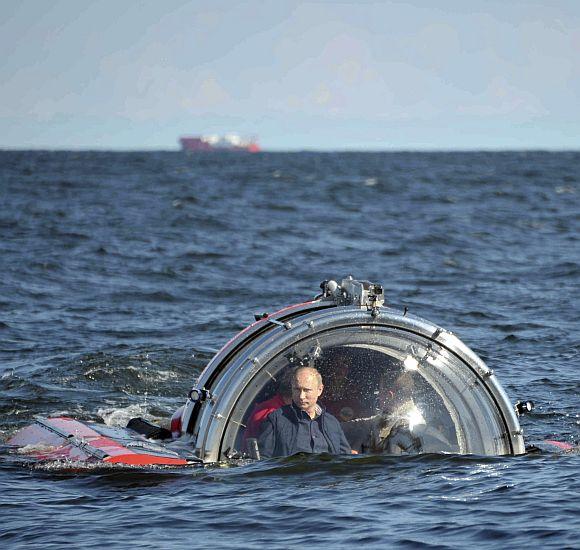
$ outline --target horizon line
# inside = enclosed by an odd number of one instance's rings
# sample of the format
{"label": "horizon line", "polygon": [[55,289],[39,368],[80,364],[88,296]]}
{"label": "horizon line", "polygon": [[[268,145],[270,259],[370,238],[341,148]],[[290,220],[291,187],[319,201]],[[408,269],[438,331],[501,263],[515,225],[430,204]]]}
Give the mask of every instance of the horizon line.
{"label": "horizon line", "polygon": [[205,155],[209,156],[226,154],[247,155],[251,156],[272,153],[464,153],[487,152],[491,153],[524,152],[567,152],[571,153],[580,152],[580,148],[565,148],[540,146],[528,147],[489,147],[483,146],[479,148],[467,147],[452,147],[430,148],[426,147],[368,148],[353,148],[349,147],[332,149],[314,148],[279,148],[263,149],[259,152],[227,151],[187,152],[177,148],[109,148],[93,146],[72,148],[36,146],[32,147],[10,146],[0,145],[0,152],[67,152],[86,153],[90,152],[107,153],[145,153],[149,152],[164,153],[180,153],[190,156]]}

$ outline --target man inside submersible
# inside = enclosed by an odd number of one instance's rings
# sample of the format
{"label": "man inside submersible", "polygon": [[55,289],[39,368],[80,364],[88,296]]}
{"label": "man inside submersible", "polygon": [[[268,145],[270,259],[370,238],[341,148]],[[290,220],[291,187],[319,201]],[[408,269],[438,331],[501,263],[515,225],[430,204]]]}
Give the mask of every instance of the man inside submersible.
{"label": "man inside submersible", "polygon": [[283,406],[269,415],[264,421],[258,444],[261,456],[266,458],[292,455],[300,452],[313,453],[348,454],[355,453],[351,448],[337,419],[318,404],[318,400],[324,389],[320,373],[313,367],[302,366],[295,369],[292,379],[292,403]]}

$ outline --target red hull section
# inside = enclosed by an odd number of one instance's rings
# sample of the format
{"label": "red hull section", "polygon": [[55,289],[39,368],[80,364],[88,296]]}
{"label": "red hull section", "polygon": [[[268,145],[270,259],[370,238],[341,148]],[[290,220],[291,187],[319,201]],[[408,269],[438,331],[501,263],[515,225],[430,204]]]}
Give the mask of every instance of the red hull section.
{"label": "red hull section", "polygon": [[182,150],[190,152],[196,152],[211,151],[212,147],[209,143],[205,142],[200,138],[189,137],[191,138],[180,138],[180,142]]}
{"label": "red hull section", "polygon": [[174,452],[147,440],[128,430],[111,428],[97,425],[88,425],[67,417],[38,418],[35,423],[20,430],[8,441],[9,445],[21,446],[20,453],[39,461],[68,460],[68,461],[146,466],[150,465],[183,466],[193,463]]}

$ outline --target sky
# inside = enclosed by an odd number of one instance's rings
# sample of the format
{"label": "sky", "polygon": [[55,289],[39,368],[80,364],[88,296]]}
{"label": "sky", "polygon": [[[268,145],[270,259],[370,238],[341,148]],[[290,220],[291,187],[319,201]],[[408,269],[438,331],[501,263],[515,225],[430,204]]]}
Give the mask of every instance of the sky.
{"label": "sky", "polygon": [[257,137],[265,150],[367,150],[580,149],[580,0],[364,1],[180,1],[0,0],[0,149],[72,149],[177,150],[179,136],[233,133]]}

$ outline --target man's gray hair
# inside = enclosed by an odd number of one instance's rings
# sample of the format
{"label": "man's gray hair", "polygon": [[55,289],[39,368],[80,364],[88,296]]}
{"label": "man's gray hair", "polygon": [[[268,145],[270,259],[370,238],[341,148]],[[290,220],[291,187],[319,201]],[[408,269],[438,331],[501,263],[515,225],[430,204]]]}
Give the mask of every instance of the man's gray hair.
{"label": "man's gray hair", "polygon": [[299,366],[293,369],[293,380],[297,378],[298,373],[303,371],[307,371],[315,377],[319,386],[323,385],[322,377],[320,373],[316,368],[308,366]]}

